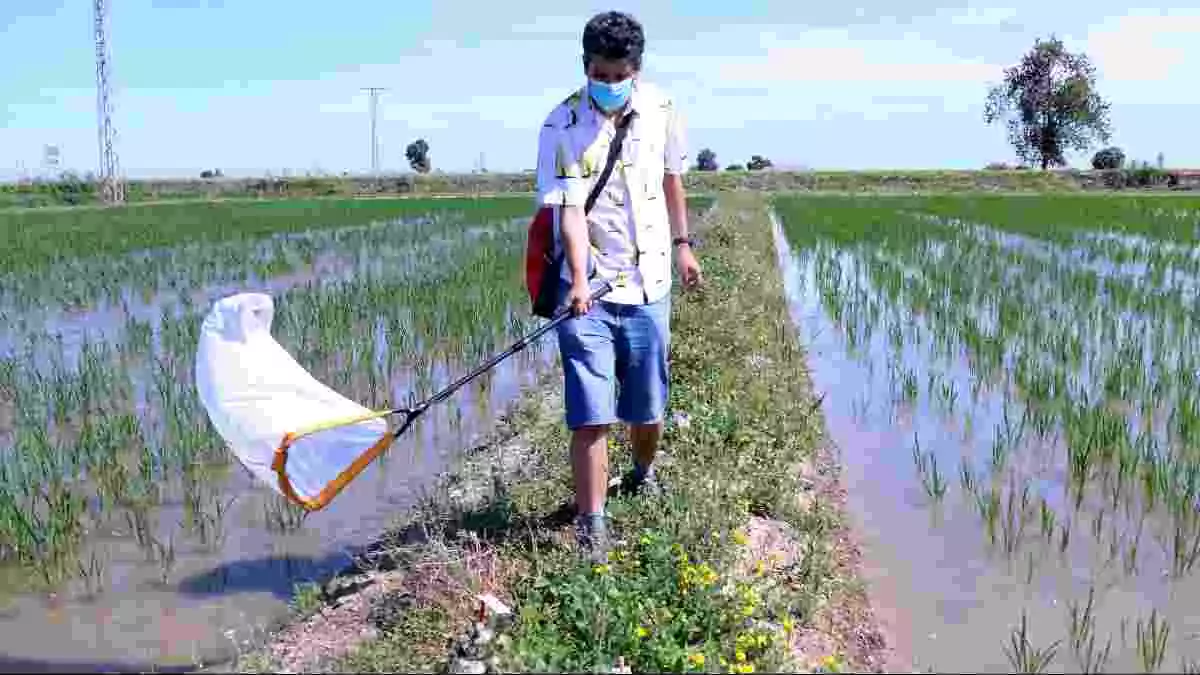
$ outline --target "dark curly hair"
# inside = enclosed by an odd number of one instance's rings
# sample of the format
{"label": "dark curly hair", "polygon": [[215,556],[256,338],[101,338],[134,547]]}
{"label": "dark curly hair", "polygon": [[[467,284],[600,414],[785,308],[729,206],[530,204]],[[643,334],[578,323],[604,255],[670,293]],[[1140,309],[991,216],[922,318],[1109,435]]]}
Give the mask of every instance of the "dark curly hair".
{"label": "dark curly hair", "polygon": [[634,18],[628,14],[615,11],[608,11],[593,16],[585,26],[582,37],[584,65],[587,66],[593,56],[611,60],[628,60],[635,69],[641,69],[645,38],[642,25]]}

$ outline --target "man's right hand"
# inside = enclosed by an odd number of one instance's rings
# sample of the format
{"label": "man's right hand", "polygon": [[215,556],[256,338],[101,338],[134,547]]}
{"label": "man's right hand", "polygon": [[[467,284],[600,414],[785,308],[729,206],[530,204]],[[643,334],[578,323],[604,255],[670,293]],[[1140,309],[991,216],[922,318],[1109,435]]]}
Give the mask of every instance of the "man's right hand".
{"label": "man's right hand", "polygon": [[591,302],[592,291],[586,279],[581,280],[575,280],[571,288],[568,298],[568,302],[573,312],[574,316],[580,316],[587,313],[591,307]]}

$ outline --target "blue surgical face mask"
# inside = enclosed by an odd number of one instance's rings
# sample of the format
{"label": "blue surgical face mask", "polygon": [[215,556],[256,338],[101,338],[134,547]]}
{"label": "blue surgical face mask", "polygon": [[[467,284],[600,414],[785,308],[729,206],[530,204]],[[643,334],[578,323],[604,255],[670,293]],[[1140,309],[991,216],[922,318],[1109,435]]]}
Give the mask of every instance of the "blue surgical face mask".
{"label": "blue surgical face mask", "polygon": [[631,95],[633,86],[633,78],[628,78],[620,82],[613,84],[604,83],[589,79],[588,84],[589,94],[599,107],[608,112],[615,111],[625,105]]}

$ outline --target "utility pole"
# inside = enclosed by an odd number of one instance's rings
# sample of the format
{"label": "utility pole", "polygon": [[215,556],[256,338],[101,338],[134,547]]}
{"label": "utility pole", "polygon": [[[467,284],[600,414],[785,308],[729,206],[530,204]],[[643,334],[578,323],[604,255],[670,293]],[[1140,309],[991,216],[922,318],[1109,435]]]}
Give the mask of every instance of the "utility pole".
{"label": "utility pole", "polygon": [[53,180],[60,164],[60,151],[57,145],[45,145],[43,152],[43,161],[42,166],[48,180]]}
{"label": "utility pole", "polygon": [[96,60],[97,116],[98,127],[99,173],[102,200],[109,204],[122,204],[125,200],[125,185],[120,175],[119,162],[115,146],[116,131],[112,122],[111,65],[111,57],[108,50],[108,0],[94,0],[94,35]]}
{"label": "utility pole", "polygon": [[377,117],[378,93],[388,90],[386,88],[374,87],[362,88],[370,94],[370,154],[371,170],[373,175],[377,175],[379,171],[379,151],[377,139]]}

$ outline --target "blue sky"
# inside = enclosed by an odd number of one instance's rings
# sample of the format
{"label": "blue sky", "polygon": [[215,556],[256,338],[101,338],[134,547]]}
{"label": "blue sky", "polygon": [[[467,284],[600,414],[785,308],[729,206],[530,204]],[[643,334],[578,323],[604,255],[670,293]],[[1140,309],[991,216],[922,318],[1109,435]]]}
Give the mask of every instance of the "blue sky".
{"label": "blue sky", "polygon": [[[369,167],[368,104],[362,86],[388,87],[380,102],[379,136],[384,170],[408,170],[403,148],[417,136],[428,140],[435,169],[472,170],[483,154],[489,171],[532,169],[538,128],[549,107],[582,81],[578,36],[588,16],[603,9],[635,9],[647,28],[646,76],[673,92],[686,116],[692,153],[709,146],[723,165],[764,153],[779,165],[818,168],[978,168],[991,161],[1014,161],[1002,127],[984,125],[982,108],[988,87],[1039,38],[1054,32],[1097,64],[1101,93],[1113,104],[1114,142],[1134,158],[1152,161],[1161,150],[1171,166],[1200,166],[1200,135],[1193,130],[1200,88],[1200,10],[1162,5],[1133,10],[1109,0],[1020,2],[986,7],[914,0],[825,3],[707,0],[647,3],[445,0],[435,2],[363,0],[112,0],[112,48],[118,146],[124,171],[132,177],[196,175],[201,169],[220,167],[229,175],[316,171],[360,171]],[[0,101],[0,178],[40,171],[45,144],[58,144],[64,166],[88,171],[96,164],[95,95],[90,3],[83,0],[1,0],[0,10]]]}

